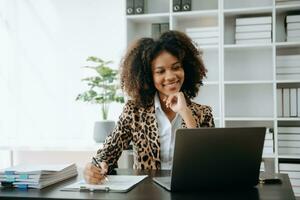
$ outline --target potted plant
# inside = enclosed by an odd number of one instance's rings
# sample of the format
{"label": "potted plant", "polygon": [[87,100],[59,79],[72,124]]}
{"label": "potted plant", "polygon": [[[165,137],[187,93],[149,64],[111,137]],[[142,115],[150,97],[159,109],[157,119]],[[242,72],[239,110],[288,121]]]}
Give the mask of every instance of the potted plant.
{"label": "potted plant", "polygon": [[93,66],[87,66],[83,67],[89,69],[94,70],[96,75],[82,79],[82,81],[86,82],[89,88],[88,90],[80,94],[76,98],[76,100],[80,100],[82,101],[101,105],[101,115],[102,121],[96,121],[94,127],[94,140],[97,142],[103,142],[109,133],[111,132],[115,125],[114,121],[107,120],[109,109],[109,104],[113,102],[117,102],[124,103],[124,98],[122,93],[116,93],[119,89],[119,85],[117,83],[117,79],[118,71],[110,68],[108,65],[112,63],[112,61],[105,61],[95,56],[87,57],[87,61],[94,63]]}

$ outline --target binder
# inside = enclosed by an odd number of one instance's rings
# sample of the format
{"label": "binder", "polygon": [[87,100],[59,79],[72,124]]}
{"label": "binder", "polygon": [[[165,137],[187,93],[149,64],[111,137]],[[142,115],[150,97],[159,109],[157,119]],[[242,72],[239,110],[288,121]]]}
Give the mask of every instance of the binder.
{"label": "binder", "polygon": [[173,10],[174,12],[178,12],[181,11],[181,0],[173,0]]}
{"label": "binder", "polygon": [[191,11],[191,5],[192,7],[191,2],[191,0],[182,0],[181,5],[182,3],[182,11]]}
{"label": "binder", "polygon": [[144,0],[134,0],[135,15],[136,14],[143,14],[145,9],[145,4]]}
{"label": "binder", "polygon": [[164,33],[165,32],[169,31],[169,23],[161,23],[160,26],[160,34]]}
{"label": "binder", "polygon": [[160,35],[160,24],[158,23],[153,23],[151,26],[151,35],[153,39],[158,39]]}
{"label": "binder", "polygon": [[127,0],[126,3],[126,13],[127,15],[131,15],[134,14],[134,0]]}

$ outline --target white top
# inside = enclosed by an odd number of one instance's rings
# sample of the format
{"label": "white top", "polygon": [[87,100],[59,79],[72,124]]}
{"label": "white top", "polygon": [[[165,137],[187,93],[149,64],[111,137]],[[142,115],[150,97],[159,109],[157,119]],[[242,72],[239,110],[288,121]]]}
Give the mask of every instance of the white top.
{"label": "white top", "polygon": [[177,112],[175,118],[174,118],[171,123],[168,118],[162,109],[158,95],[159,94],[156,94],[154,99],[155,111],[155,115],[157,120],[158,126],[158,130],[160,138],[160,144],[161,150],[160,148],[161,162],[161,169],[170,169],[172,168],[175,139],[175,133],[176,129],[181,128],[182,117],[181,119],[181,117]]}

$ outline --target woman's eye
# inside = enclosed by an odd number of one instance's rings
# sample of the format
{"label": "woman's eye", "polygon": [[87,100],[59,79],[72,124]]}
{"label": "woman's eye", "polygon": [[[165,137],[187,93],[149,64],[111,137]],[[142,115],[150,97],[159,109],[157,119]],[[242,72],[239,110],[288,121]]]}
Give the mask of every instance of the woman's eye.
{"label": "woman's eye", "polygon": [[157,74],[162,74],[164,72],[162,71],[156,71]]}

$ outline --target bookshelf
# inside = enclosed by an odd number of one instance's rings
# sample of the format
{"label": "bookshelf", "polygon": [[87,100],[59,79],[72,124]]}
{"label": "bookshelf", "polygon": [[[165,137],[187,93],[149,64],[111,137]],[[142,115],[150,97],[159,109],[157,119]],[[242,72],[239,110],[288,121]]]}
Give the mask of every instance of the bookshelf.
{"label": "bookshelf", "polygon": [[[286,42],[287,35],[285,25],[286,16],[291,15],[300,15],[300,1],[289,2],[287,6],[277,2],[283,0],[249,0],[245,1],[235,0],[211,0],[209,1],[191,0],[191,11],[173,12],[173,0],[151,0],[145,1],[145,13],[138,15],[126,15],[127,40],[127,44],[139,37],[151,37],[151,23],[169,23],[170,30],[178,30],[186,33],[186,28],[200,27],[204,28],[211,27],[218,27],[218,40],[217,44],[211,45],[199,45],[203,53],[204,62],[208,70],[208,76],[194,101],[212,106],[216,125],[218,127],[257,126],[264,126],[273,129],[274,151],[273,153],[264,154],[264,159],[270,161],[271,165],[268,169],[276,172],[280,172],[280,163],[297,163],[300,167],[300,150],[298,154],[283,154],[279,153],[278,127],[285,126],[300,127],[300,116],[294,117],[286,117],[278,116],[277,93],[277,89],[283,86],[288,87],[300,86],[300,78],[295,77],[283,78],[278,78],[277,74],[276,57],[283,55],[291,55],[296,54],[300,55],[300,42]],[[236,44],[235,38],[236,28],[236,20],[239,18],[248,18],[251,17],[271,17],[271,42],[267,43],[250,43]],[[300,189],[295,192],[300,197]],[[296,188],[300,187],[300,183]]]}

